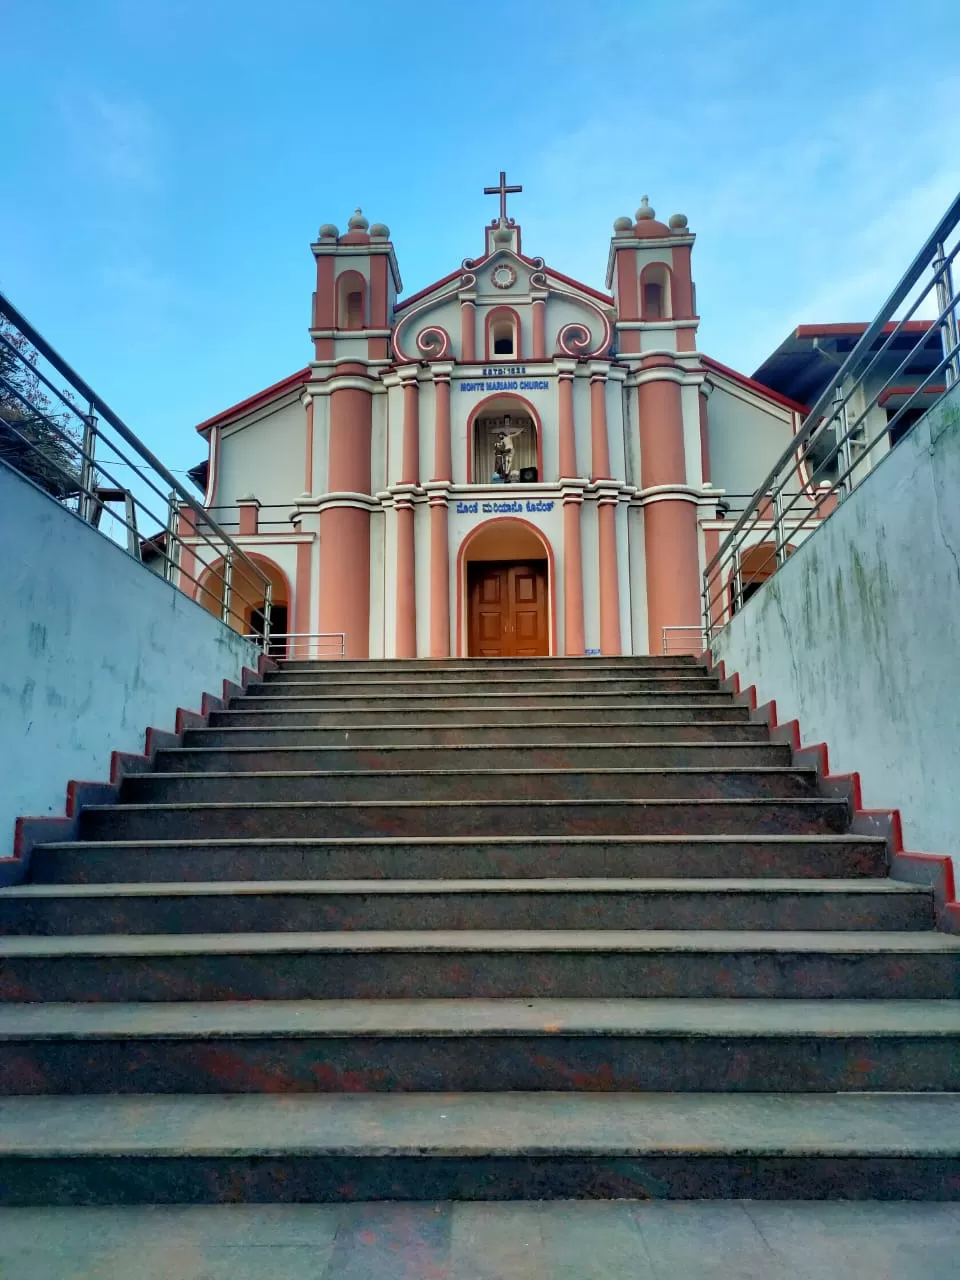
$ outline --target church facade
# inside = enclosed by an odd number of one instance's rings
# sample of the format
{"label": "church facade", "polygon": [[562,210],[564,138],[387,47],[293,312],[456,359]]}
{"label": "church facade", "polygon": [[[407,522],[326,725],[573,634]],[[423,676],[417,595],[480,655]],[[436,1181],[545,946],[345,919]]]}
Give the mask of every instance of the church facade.
{"label": "church facade", "polygon": [[[520,226],[508,214],[506,180],[500,175],[500,214],[485,227],[482,252],[405,299],[390,230],[356,212],[343,233],[326,223],[311,246],[317,270],[310,328],[312,359],[297,373],[198,426],[208,445],[204,503],[272,580],[274,632],[290,633],[289,653],[321,657],[340,635],[348,658],[639,654],[698,649],[703,565],[798,428],[804,405],[712,360],[698,349],[698,308],[692,273],[693,234],[682,214],[660,222],[645,197],[635,216],[615,219],[603,290],[578,281],[524,251]],[[187,568],[208,608],[220,607],[219,587],[204,578],[204,551],[198,544]],[[256,610],[237,610],[235,625],[256,629]]]}

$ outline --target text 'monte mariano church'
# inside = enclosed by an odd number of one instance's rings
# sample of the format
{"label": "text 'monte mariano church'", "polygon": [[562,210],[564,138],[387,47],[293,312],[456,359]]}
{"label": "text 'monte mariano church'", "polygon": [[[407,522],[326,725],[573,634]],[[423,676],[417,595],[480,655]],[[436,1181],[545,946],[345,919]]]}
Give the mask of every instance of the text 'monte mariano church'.
{"label": "text 'monte mariano church'", "polygon": [[[348,658],[640,654],[699,648],[700,572],[733,521],[725,495],[752,494],[795,431],[804,406],[708,358],[698,349],[698,305],[692,273],[693,235],[683,214],[659,222],[645,195],[634,217],[615,218],[602,289],[575,279],[528,251],[506,201],[522,189],[500,181],[484,191],[500,201],[476,251],[425,287],[404,297],[398,258],[388,227],[355,211],[344,231],[324,223],[311,247],[316,269],[309,328],[309,362],[289,377],[199,425],[209,456],[193,474],[206,485],[205,504],[272,579],[275,630],[305,636],[342,632]],[[212,574],[198,598],[219,609],[219,585]],[[234,625],[257,629],[256,609]],[[189,569],[203,577],[203,550]]]}

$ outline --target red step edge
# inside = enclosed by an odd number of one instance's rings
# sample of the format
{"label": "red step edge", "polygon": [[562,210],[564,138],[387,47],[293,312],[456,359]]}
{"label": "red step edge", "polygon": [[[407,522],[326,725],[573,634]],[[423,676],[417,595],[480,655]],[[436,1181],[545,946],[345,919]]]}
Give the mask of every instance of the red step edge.
{"label": "red step edge", "polygon": [[880,836],[886,839],[891,878],[928,886],[933,889],[937,927],[946,932],[960,933],[960,903],[957,899],[953,862],[947,855],[910,851],[904,848],[900,809],[863,809],[860,773],[836,774],[830,773],[828,746],[824,742],[802,746],[799,721],[795,719],[780,724],[775,699],[758,706],[756,685],[742,688],[739,673],[727,674],[724,660],[715,661],[708,651],[703,656],[710,670],[719,677],[722,686],[733,693],[740,704],[749,707],[752,722],[769,725],[772,741],[790,744],[796,766],[816,768],[821,791],[848,799],[853,811],[852,831],[856,834]]}
{"label": "red step edge", "polygon": [[123,778],[127,775],[151,771],[157,750],[180,746],[185,728],[206,727],[211,712],[226,707],[230,698],[240,696],[251,682],[260,679],[265,672],[279,669],[277,661],[260,654],[257,669],[243,667],[240,685],[224,679],[221,696],[203,693],[200,713],[181,707],[176,708],[174,732],[150,726],[145,731],[143,754],[115,751],[111,753],[110,778],[108,782],[70,779],[67,783],[64,816],[20,816],[15,823],[13,856],[0,858],[0,886],[20,884],[27,878],[31,853],[37,844],[75,840],[78,836],[80,810],[85,806],[116,803]]}

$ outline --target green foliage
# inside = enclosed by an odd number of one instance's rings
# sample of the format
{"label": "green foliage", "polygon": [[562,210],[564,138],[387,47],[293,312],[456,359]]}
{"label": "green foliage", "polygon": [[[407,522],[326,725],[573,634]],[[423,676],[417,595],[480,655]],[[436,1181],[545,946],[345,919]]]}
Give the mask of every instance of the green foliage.
{"label": "green foliage", "polygon": [[[80,486],[80,465],[78,419],[49,396],[36,372],[37,354],[24,336],[4,319],[0,317],[0,460],[27,477],[59,500],[70,500],[77,496]],[[57,434],[57,429],[68,436],[73,445]]]}

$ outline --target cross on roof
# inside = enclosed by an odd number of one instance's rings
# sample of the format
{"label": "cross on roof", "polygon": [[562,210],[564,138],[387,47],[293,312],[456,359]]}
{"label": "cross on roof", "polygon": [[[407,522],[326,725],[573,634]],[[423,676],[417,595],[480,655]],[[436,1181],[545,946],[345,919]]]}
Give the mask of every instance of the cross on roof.
{"label": "cross on roof", "polygon": [[521,185],[507,186],[505,171],[500,171],[499,178],[499,185],[484,188],[484,194],[498,194],[500,198],[500,220],[507,221],[506,199],[507,195],[522,192],[523,189]]}

